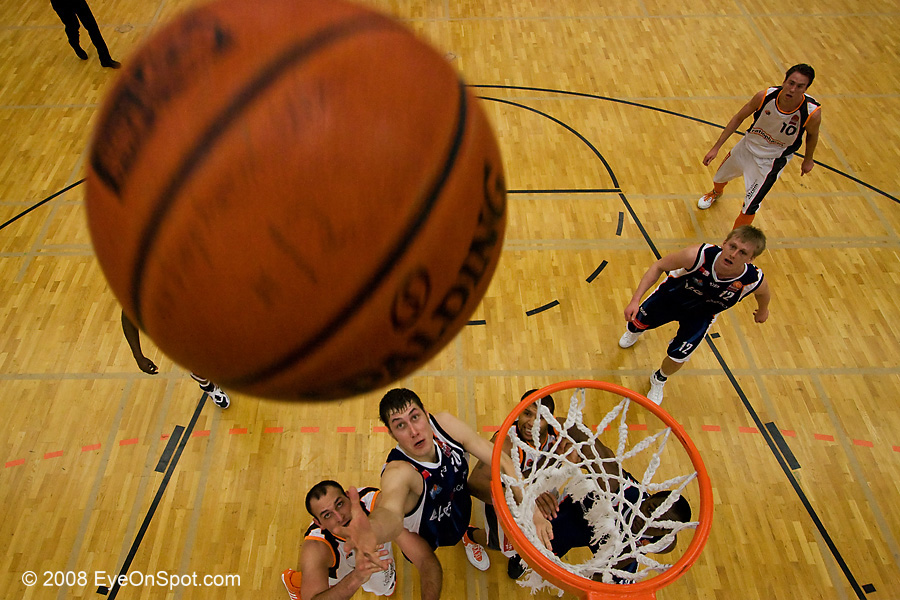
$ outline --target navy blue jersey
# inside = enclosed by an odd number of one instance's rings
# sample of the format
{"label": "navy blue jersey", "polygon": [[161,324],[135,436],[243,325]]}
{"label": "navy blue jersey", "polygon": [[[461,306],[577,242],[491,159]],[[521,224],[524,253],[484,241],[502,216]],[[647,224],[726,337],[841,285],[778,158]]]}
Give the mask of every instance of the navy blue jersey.
{"label": "navy blue jersey", "polygon": [[713,264],[722,251],[721,247],[710,244],[703,244],[699,250],[693,265],[688,269],[679,269],[672,271],[653,293],[660,300],[664,300],[667,309],[681,313],[692,312],[699,314],[714,315],[732,307],[749,294],[755,291],[763,281],[763,272],[751,263],[746,264],[742,274],[735,278],[723,279],[715,275]]}
{"label": "navy blue jersey", "polygon": [[390,451],[386,462],[405,461],[412,465],[421,475],[424,483],[423,492],[413,510],[404,517],[404,527],[411,532],[417,533],[434,548],[455,545],[461,540],[470,521],[472,504],[470,493],[467,487],[468,467],[468,454],[462,446],[443,431],[433,416],[429,415],[438,459],[433,463],[421,463],[410,457],[398,446]]}

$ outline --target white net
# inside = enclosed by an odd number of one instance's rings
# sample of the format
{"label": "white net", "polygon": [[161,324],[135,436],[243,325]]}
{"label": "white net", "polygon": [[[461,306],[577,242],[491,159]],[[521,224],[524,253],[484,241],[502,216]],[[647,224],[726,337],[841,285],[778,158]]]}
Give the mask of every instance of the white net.
{"label": "white net", "polygon": [[[551,562],[581,577],[607,583],[634,583],[666,570],[673,565],[661,563],[649,555],[667,549],[680,531],[697,528],[698,521],[680,522],[663,518],[697,476],[695,472],[660,481],[655,480],[671,430],[667,428],[641,438],[629,448],[629,429],[626,418],[632,401],[624,397],[608,412],[594,431],[583,424],[585,389],[579,388],[573,393],[565,421],[561,423],[542,404],[531,428],[532,439],[540,440],[541,422],[547,423],[559,436],[551,442],[535,448],[518,437],[515,426],[510,427],[511,453],[516,469],[515,477],[503,475],[507,503],[515,521],[531,543]],[[592,530],[591,543],[598,550],[582,563],[564,562],[540,541],[533,519],[538,497],[548,491],[560,498],[569,496],[584,516],[584,520]],[[617,420],[617,446],[602,453],[597,450],[600,435]],[[530,569],[519,582],[534,591],[544,588],[561,592]],[[647,465],[639,479],[628,476],[624,468],[634,457],[645,458]],[[647,502],[648,496],[661,491],[670,491],[664,501]],[[523,472],[519,459],[522,455],[533,459],[532,467]],[[513,487],[521,491],[521,503],[514,500]]]}

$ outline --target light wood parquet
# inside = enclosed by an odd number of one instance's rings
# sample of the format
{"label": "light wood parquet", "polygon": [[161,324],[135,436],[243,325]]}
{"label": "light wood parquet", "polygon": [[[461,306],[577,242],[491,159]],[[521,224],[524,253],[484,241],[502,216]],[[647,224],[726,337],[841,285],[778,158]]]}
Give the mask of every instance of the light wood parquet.
{"label": "light wood parquet", "polygon": [[[900,597],[900,245],[900,10],[892,0],[761,0],[474,1],[368,0],[369,4],[395,15],[444,52],[481,97],[501,143],[510,190],[507,239],[500,266],[475,319],[442,353],[402,384],[417,390],[431,410],[451,410],[489,437],[525,389],[571,378],[603,379],[644,392],[674,329],[651,331],[631,350],[618,349],[625,303],[654,256],[704,241],[721,242],[739,210],[743,182],[735,180],[712,210],[695,209],[714,172],[700,161],[729,118],[756,90],[779,83],[789,65],[808,61],[818,72],[810,93],[824,104],[816,169],[801,179],[796,159],[770,193],[755,222],[769,235],[769,250],[757,260],[772,285],[771,319],[761,326],[752,321],[753,300],[723,315],[711,330],[721,362],[707,345],[667,384],[663,407],[683,424],[704,456],[716,492],[713,533],[696,566],[658,597],[763,600],[803,598],[888,600]],[[125,586],[118,598],[284,598],[280,571],[295,566],[308,517],[302,504],[307,489],[323,477],[360,485],[374,485],[392,440],[378,428],[377,393],[332,403],[283,404],[235,394],[227,412],[208,404],[197,413],[200,392],[186,372],[142,340],[161,373],[151,377],[137,370],[120,329],[119,309],[93,256],[84,220],[81,186],[76,185],[0,230],[0,402],[6,424],[0,429],[0,540],[0,597],[33,599],[98,598],[95,573],[116,574],[143,530],[130,571],[240,575],[240,585],[214,588]],[[48,1],[24,0],[0,5],[0,224],[82,179],[90,130],[99,103],[116,74],[100,67],[83,31],[88,62],[76,58]],[[148,33],[193,3],[189,0],[95,0],[90,3],[114,58],[124,61]],[[485,574],[471,568],[459,547],[441,549],[446,598],[529,598],[507,578],[501,556]],[[753,416],[779,428],[802,468],[790,472],[794,486],[765,441]],[[155,471],[170,434],[195,421],[163,494],[154,501],[165,474]],[[46,571],[84,571],[89,585],[43,586]],[[401,563],[396,598],[418,598],[416,575]],[[805,497],[845,563],[843,569],[800,498]],[[22,585],[25,571],[38,573],[38,586]],[[560,304],[530,317],[525,312],[554,301]]]}

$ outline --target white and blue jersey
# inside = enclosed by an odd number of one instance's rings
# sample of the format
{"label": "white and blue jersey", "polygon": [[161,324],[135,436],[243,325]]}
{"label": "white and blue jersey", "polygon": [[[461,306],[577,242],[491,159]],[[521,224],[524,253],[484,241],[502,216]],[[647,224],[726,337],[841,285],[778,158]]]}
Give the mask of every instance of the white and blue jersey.
{"label": "white and blue jersey", "polygon": [[412,465],[423,477],[423,491],[414,509],[404,517],[404,529],[418,534],[434,548],[455,545],[461,540],[470,522],[472,502],[467,485],[468,471],[468,454],[461,445],[444,432],[433,416],[428,415],[434,436],[437,458],[433,463],[419,462],[409,456],[398,446],[390,451],[386,462],[405,461]]}
{"label": "white and blue jersey", "polygon": [[764,280],[762,270],[750,263],[746,264],[741,274],[731,278],[722,278],[716,274],[714,264],[722,250],[720,246],[705,244],[699,248],[696,260],[690,268],[673,270],[640,306],[637,316],[629,325],[629,331],[636,332],[652,329],[673,321],[679,322],[679,329],[668,347],[667,354],[674,362],[685,362],[701,341],[719,313],[733,306],[758,289]]}

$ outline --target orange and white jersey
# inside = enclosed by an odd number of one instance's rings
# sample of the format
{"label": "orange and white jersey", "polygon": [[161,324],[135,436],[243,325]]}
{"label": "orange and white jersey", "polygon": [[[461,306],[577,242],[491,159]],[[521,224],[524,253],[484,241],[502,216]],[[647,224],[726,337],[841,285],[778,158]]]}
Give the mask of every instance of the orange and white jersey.
{"label": "orange and white jersey", "polygon": [[768,88],[760,106],[754,114],[754,120],[747,132],[745,139],[753,155],[762,158],[771,158],[788,157],[798,150],[802,143],[803,134],[811,116],[820,108],[820,103],[806,94],[803,102],[793,111],[787,114],[778,108],[778,99],[782,86]]}
{"label": "orange and white jersey", "polygon": [[[313,523],[309,527],[304,535],[305,540],[325,543],[331,548],[333,559],[328,574],[330,587],[334,586],[355,569],[355,557],[353,551],[348,551],[345,547],[345,539],[337,536]],[[362,586],[365,591],[382,596],[388,596],[393,593],[396,581],[396,574],[395,567],[393,561],[388,569],[373,574]],[[379,490],[373,487],[359,488],[360,502],[367,515],[371,510]],[[393,559],[391,543],[387,542],[383,546],[388,552],[387,558]]]}

